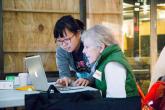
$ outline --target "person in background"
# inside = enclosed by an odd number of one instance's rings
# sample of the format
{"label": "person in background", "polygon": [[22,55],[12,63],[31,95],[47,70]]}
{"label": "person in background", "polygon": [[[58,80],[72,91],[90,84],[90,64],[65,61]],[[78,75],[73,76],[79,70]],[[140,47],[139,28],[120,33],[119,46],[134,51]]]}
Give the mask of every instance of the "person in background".
{"label": "person in background", "polygon": [[84,25],[80,20],[76,19],[74,19],[71,15],[67,15],[62,17],[56,22],[54,29],[54,37],[58,46],[56,49],[56,61],[57,67],[59,71],[59,75],[60,77],[57,81],[58,84],[63,84],[61,85],[67,86],[72,82],[71,79],[71,75],[70,71],[73,70],[75,71],[77,76],[77,80],[74,83],[74,85],[82,86],[86,86],[89,85],[92,80],[91,79],[90,70],[86,56],[82,53],[84,46],[82,42],[81,41],[81,37],[80,39],[81,34],[84,30]]}
{"label": "person in background", "polygon": [[133,103],[135,104],[139,103],[140,105],[140,100],[139,95],[134,76],[132,72],[131,68],[126,59],[123,53],[115,40],[111,30],[106,27],[102,25],[96,25],[83,33],[81,37],[84,44],[84,48],[83,51],[86,55],[88,59],[90,64],[95,63],[93,67],[95,71],[93,75],[95,79],[96,88],[102,91],[102,93],[103,97],[110,98],[118,98],[137,97],[138,101],[138,102]]}
{"label": "person in background", "polygon": [[158,80],[158,78],[165,75],[165,67],[164,69],[165,61],[165,45],[160,53],[159,57],[158,58],[154,67],[153,71],[150,72],[152,72],[150,85],[149,89],[150,91],[150,87]]}

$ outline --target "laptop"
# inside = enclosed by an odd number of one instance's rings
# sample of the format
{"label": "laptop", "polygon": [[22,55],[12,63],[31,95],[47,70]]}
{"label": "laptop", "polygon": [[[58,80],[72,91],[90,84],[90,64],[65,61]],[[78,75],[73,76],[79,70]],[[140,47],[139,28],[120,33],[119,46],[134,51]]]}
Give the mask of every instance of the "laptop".
{"label": "laptop", "polygon": [[57,82],[54,82],[48,83],[46,75],[44,69],[41,59],[40,55],[35,55],[37,56],[33,56],[24,58],[24,59],[26,66],[27,70],[28,68],[29,75],[33,85],[35,88],[35,90],[43,91],[47,91],[49,87],[49,86],[53,84],[57,89],[58,90],[62,93],[80,92],[82,91],[91,90],[98,90],[96,89],[91,87],[77,86],[73,86],[75,87],[71,86],[67,87],[61,86],[57,84],[55,83]]}
{"label": "laptop", "polygon": [[34,86],[36,90],[45,91],[49,90],[47,89],[49,88],[47,79],[45,73],[42,63],[40,55],[35,55],[37,56],[33,56],[24,58],[24,59],[26,66],[27,70],[28,68],[29,75],[33,85]]}

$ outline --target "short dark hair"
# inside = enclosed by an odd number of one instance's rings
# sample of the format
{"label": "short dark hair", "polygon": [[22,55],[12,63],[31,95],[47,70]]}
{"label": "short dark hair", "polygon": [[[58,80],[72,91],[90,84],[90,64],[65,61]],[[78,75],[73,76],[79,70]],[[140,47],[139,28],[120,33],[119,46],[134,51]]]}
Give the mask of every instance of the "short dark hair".
{"label": "short dark hair", "polygon": [[67,28],[67,29],[75,34],[79,31],[83,32],[82,31],[84,30],[84,26],[83,22],[79,21],[81,20],[75,19],[70,15],[66,15],[68,16],[64,16],[59,19],[56,23],[54,29],[54,38],[63,37],[64,37],[63,34],[65,28]]}

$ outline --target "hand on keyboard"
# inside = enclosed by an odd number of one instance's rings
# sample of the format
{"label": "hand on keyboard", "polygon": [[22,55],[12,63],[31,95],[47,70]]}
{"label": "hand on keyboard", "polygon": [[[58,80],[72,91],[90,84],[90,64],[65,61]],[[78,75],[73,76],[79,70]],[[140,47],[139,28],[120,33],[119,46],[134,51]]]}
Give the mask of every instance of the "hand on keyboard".
{"label": "hand on keyboard", "polygon": [[71,79],[67,77],[64,77],[59,79],[55,82],[59,84],[60,84],[64,86],[68,86],[71,82]]}
{"label": "hand on keyboard", "polygon": [[73,85],[80,86],[85,86],[89,85],[89,80],[81,78],[80,78],[76,80]]}

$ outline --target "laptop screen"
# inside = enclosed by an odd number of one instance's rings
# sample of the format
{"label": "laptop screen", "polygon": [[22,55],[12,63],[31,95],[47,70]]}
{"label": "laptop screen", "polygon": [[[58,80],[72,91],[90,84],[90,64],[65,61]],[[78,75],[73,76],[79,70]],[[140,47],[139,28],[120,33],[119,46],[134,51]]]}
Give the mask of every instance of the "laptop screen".
{"label": "laptop screen", "polygon": [[45,73],[43,65],[41,59],[40,55],[36,55],[36,56],[27,57],[23,60],[25,60],[25,63],[29,73],[31,81],[32,81],[32,83],[36,90],[47,91],[48,87],[48,83]]}

